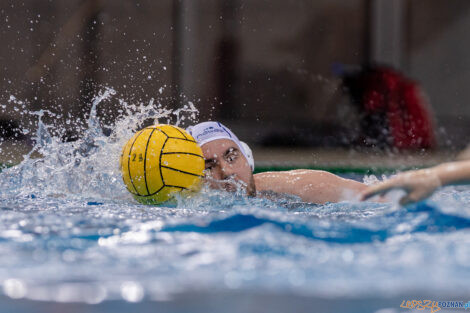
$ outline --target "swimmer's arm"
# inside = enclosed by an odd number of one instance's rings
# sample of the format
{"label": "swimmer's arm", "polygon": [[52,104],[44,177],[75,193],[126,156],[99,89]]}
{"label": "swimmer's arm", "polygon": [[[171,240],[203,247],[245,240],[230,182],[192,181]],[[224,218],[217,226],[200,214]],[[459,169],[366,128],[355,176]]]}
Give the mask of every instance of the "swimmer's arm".
{"label": "swimmer's arm", "polygon": [[438,188],[443,185],[462,184],[470,184],[470,161],[461,161],[459,162],[444,163],[431,168],[401,173],[381,183],[371,186],[364,190],[361,197],[363,200],[379,194],[383,194],[392,189],[402,189],[406,192],[406,196],[399,201],[403,204],[419,201],[429,196]]}
{"label": "swimmer's arm", "polygon": [[441,182],[442,185],[466,184],[470,184],[470,161],[464,161],[444,163],[434,167],[434,169]]}
{"label": "swimmer's arm", "polygon": [[290,194],[298,196],[304,201],[314,203],[336,202],[344,200],[348,200],[356,198],[358,194],[367,187],[363,184],[353,180],[345,179],[325,171],[307,170],[291,170],[293,171],[273,172],[268,172],[256,174],[254,176],[256,188],[260,191],[271,191]]}

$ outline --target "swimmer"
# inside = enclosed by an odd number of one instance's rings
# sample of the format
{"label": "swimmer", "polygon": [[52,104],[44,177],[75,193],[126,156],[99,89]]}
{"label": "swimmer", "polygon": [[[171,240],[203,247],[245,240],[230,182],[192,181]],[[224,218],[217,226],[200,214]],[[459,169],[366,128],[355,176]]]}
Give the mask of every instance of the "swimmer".
{"label": "swimmer", "polygon": [[385,181],[369,187],[362,192],[361,199],[365,200],[376,195],[382,195],[392,189],[402,189],[407,193],[400,201],[401,205],[419,201],[428,197],[438,188],[445,185],[470,183],[470,161],[469,160],[441,164],[431,168],[413,171],[403,172]]}
{"label": "swimmer", "polygon": [[335,202],[354,199],[357,194],[367,187],[363,184],[353,180],[345,179],[328,172],[316,170],[296,170],[276,172],[268,172],[253,174],[254,162],[251,150],[246,143],[240,141],[235,134],[219,122],[208,121],[190,127],[186,130],[194,137],[202,149],[205,160],[205,179],[212,188],[233,191],[237,190],[237,185],[242,187],[249,196],[256,196],[258,192],[271,192],[299,196],[304,202],[317,203]]}

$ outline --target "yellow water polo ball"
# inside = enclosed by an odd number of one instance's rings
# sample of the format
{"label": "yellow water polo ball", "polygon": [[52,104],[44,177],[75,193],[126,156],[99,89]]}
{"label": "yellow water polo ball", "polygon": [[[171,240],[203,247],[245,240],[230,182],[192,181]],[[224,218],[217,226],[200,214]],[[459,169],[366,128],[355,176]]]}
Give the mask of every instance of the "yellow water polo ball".
{"label": "yellow water polo ball", "polygon": [[120,166],[125,185],[137,201],[147,204],[158,204],[172,199],[176,193],[187,190],[193,190],[197,189],[203,176],[204,162],[202,151],[192,136],[183,129],[170,125],[160,124],[144,128],[137,132],[124,146],[120,160]]}

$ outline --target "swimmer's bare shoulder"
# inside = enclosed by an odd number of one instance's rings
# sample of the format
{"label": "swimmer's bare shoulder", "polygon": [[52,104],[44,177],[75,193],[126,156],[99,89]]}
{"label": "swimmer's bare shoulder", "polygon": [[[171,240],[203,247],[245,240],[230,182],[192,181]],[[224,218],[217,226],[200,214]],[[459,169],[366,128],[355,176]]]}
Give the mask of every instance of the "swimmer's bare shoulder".
{"label": "swimmer's bare shoulder", "polygon": [[366,187],[364,184],[350,179],[345,179],[331,173],[325,171],[311,170],[302,170],[297,170],[274,172],[267,172],[259,173],[254,175],[255,184],[258,191],[271,191],[299,196],[304,201],[314,203],[336,202],[344,200],[351,200],[357,198],[359,193]]}

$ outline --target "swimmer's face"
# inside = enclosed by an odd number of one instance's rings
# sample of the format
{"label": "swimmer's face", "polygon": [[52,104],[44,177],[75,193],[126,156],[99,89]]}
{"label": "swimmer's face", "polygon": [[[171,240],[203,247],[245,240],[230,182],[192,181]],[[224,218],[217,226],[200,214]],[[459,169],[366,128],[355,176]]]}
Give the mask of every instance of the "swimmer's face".
{"label": "swimmer's face", "polygon": [[252,170],[248,162],[243,154],[235,143],[228,139],[217,139],[201,146],[205,160],[205,172],[206,178],[211,187],[217,189],[224,189],[228,191],[236,191],[236,186],[233,181],[240,183],[246,191],[248,195],[254,196],[256,192]]}

